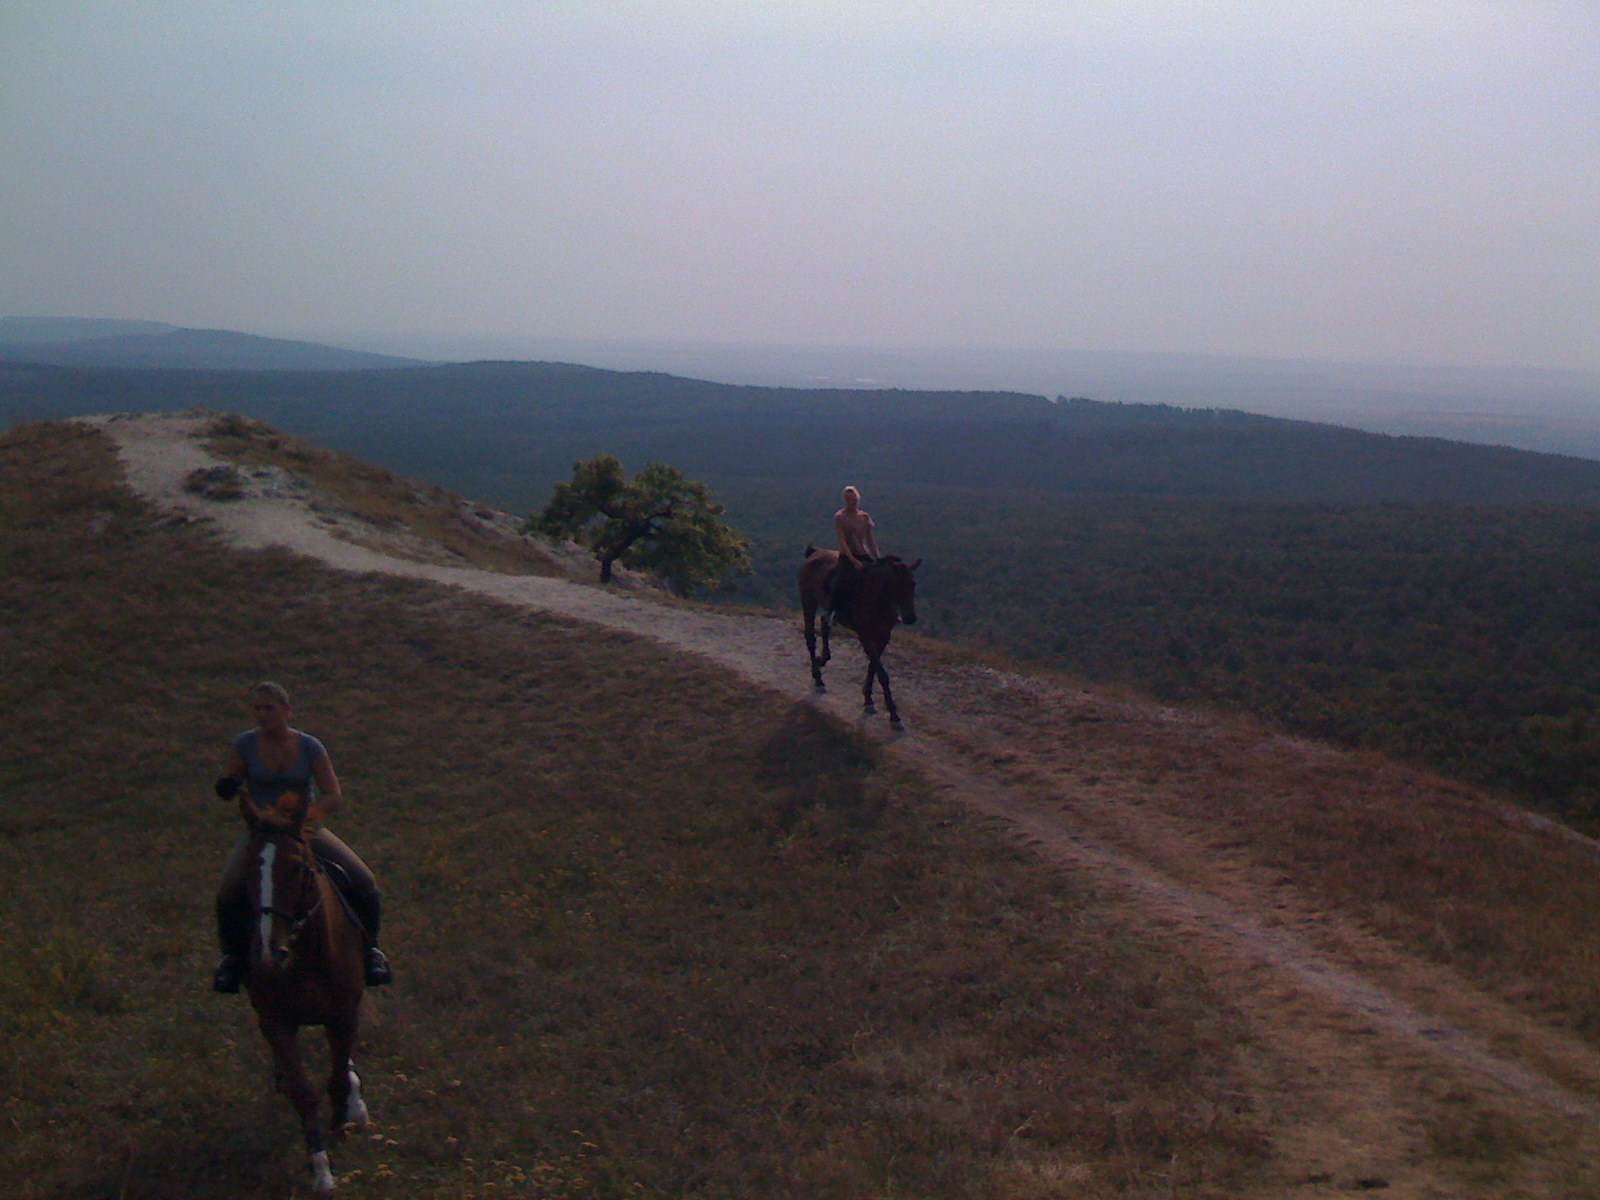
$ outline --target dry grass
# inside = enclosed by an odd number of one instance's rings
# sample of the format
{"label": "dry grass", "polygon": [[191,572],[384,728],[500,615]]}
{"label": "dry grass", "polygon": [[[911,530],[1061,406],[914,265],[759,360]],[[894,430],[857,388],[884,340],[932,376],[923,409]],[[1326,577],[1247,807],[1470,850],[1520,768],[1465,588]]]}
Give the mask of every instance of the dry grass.
{"label": "dry grass", "polygon": [[164,526],[119,487],[109,444],[79,428],[34,425],[0,438],[0,700],[13,717],[0,750],[0,1038],[0,1169],[17,1197],[282,1197],[300,1159],[288,1107],[267,1091],[266,1056],[241,1000],[209,994],[210,894],[234,824],[208,790],[226,740],[248,722],[243,689],[260,676],[291,684],[303,726],[328,739],[351,805],[335,823],[384,879],[398,986],[378,996],[360,1062],[380,1129],[334,1154],[349,1196],[504,1197],[1234,1196],[1249,1190],[1272,1124],[1249,1103],[1250,1050],[1235,1016],[1192,963],[1118,921],[1102,899],[960,811],[930,799],[920,780],[810,709],[757,693],[642,642],[520,613],[431,586],[324,572],[279,552],[225,553],[191,529]]}
{"label": "dry grass", "polygon": [[1555,826],[1513,821],[1506,805],[1476,790],[1370,756],[1354,755],[1317,766],[1279,763],[1276,814],[1257,803],[1241,805],[1217,774],[1208,781],[1214,804],[1234,809],[1231,819],[1253,830],[1262,860],[1282,869],[1297,888],[1331,909],[1351,914],[1387,938],[1484,985],[1538,1017],[1572,1029],[1600,1047],[1600,928],[1584,915],[1600,907],[1600,849]]}
{"label": "dry grass", "polygon": [[1149,704],[1134,705],[1115,725],[1066,723],[1030,746],[1022,731],[1032,719],[1031,702],[1023,691],[1000,694],[994,710],[1003,738],[1018,754],[1018,771],[1056,794],[1118,796],[1126,810],[1150,814],[1135,833],[1172,825],[1191,859],[1163,864],[1176,874],[1201,880],[1222,861],[1246,865],[1245,874],[1269,887],[1265,908],[1293,901],[1305,912],[1335,914],[1409,953],[1448,968],[1538,1019],[1572,1031],[1600,1049],[1600,927],[1588,915],[1600,908],[1600,846],[1476,789],[1367,753],[1336,751],[1276,735],[1248,719],[1184,714],[1154,722]]}

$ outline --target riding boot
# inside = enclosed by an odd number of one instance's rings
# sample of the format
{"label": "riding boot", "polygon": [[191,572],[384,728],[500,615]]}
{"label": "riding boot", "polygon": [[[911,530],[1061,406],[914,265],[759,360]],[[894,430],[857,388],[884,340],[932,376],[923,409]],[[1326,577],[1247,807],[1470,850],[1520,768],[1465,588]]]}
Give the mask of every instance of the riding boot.
{"label": "riding boot", "polygon": [[370,945],[366,948],[364,964],[365,981],[368,986],[384,986],[392,983],[392,972],[386,956],[376,945]]}
{"label": "riding boot", "polygon": [[364,929],[366,940],[364,960],[365,981],[368,986],[383,986],[392,983],[392,972],[386,957],[377,945],[381,921],[381,897],[377,892],[364,896],[350,896],[351,902]]}
{"label": "riding boot", "polygon": [[245,902],[217,900],[216,915],[218,938],[223,954],[214,971],[212,985],[215,992],[231,994],[239,992],[249,952],[249,932],[250,906]]}

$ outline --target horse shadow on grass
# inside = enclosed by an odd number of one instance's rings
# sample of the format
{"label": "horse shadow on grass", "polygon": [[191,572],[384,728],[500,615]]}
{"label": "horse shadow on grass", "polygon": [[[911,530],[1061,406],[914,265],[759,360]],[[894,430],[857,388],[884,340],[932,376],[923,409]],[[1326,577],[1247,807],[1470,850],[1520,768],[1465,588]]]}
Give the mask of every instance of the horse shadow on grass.
{"label": "horse shadow on grass", "polygon": [[758,751],[756,778],[761,787],[759,823],[778,837],[790,837],[804,825],[823,826],[838,835],[869,833],[881,824],[887,805],[881,788],[873,786],[873,778],[879,768],[881,753],[869,738],[832,720],[804,701],[793,706]]}

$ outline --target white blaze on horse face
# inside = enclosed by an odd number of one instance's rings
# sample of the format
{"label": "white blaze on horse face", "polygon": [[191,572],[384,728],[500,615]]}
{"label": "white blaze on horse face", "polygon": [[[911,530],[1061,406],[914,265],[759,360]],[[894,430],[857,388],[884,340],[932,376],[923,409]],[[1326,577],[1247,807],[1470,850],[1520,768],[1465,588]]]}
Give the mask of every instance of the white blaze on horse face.
{"label": "white blaze on horse face", "polygon": [[260,896],[260,909],[259,913],[261,952],[263,962],[270,958],[270,944],[272,917],[270,910],[274,903],[273,874],[276,852],[276,845],[269,841],[263,848],[261,859]]}

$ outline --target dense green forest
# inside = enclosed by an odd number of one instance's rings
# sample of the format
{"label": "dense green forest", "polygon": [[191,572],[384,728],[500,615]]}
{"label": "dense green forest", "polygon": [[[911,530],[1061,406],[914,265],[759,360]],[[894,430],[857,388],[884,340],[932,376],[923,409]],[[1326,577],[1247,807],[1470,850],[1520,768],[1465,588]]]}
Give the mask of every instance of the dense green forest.
{"label": "dense green forest", "polygon": [[365,372],[94,371],[0,365],[0,419],[207,407],[245,414],[515,512],[536,510],[577,459],[613,453],[630,469],[665,461],[710,484],[732,524],[751,538],[755,572],[729,599],[792,608],[793,575],[806,541],[825,542],[842,483],[861,485],[887,550],[925,559],[919,597],[924,630],[1064,669],[1092,681],[1125,683],[1178,703],[1240,707],[1304,735],[1381,749],[1496,788],[1584,823],[1595,819],[1600,789],[1600,462],[1428,439],[1388,437],[1240,413],[984,393],[815,392],[739,387],[554,364],[487,363]]}

